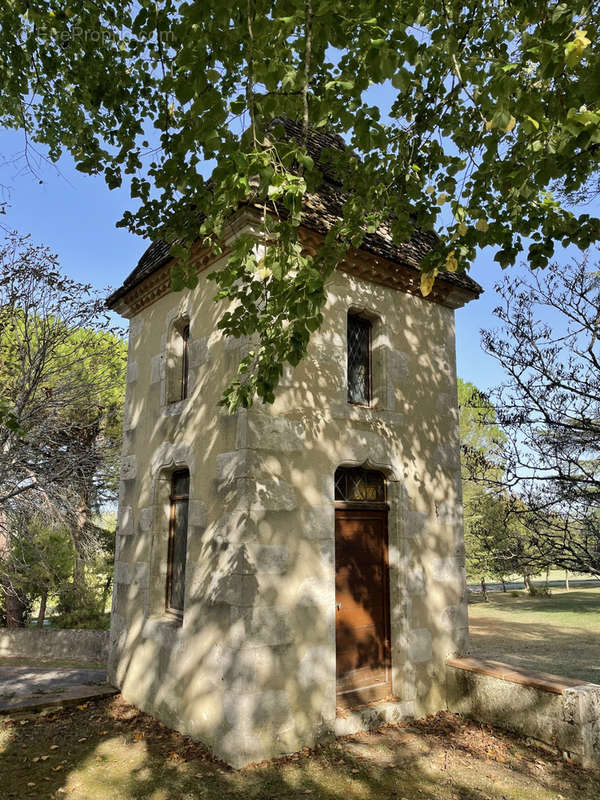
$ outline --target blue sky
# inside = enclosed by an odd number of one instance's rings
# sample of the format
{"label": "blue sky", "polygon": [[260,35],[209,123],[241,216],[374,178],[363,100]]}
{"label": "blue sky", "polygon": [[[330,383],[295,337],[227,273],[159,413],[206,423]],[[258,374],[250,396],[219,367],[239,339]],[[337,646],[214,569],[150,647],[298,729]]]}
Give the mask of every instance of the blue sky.
{"label": "blue sky", "polygon": [[[127,188],[109,191],[102,178],[85,175],[75,170],[71,157],[63,156],[57,168],[47,162],[38,164],[32,159],[38,175],[32,175],[22,160],[9,163],[23,151],[23,137],[15,132],[0,130],[0,151],[7,162],[0,169],[1,198],[9,203],[7,214],[0,217],[0,224],[7,229],[30,234],[33,242],[47,245],[58,255],[63,271],[72,278],[90,283],[99,288],[118,286],[135,265],[147,243],[115,225],[124,210],[131,206]],[[479,300],[456,312],[457,368],[460,377],[486,389],[502,380],[502,374],[495,361],[481,351],[479,330],[495,326],[492,311],[498,301],[492,286],[505,274],[492,260],[493,252],[479,254],[469,273],[484,287],[485,293]],[[524,268],[516,266],[511,271],[519,271]]]}

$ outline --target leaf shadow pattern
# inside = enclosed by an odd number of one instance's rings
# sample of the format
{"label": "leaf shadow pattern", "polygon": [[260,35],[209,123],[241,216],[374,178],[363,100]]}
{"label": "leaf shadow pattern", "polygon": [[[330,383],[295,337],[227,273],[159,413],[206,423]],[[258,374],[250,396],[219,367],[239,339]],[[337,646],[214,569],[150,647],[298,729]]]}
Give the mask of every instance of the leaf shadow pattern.
{"label": "leaf shadow pattern", "polygon": [[600,777],[562,762],[559,756],[526,745],[521,739],[445,712],[418,721],[388,726],[375,732],[357,734],[316,748],[235,771],[212,756],[206,747],[164,726],[151,717],[115,698],[39,715],[0,721],[2,795],[5,800],[72,797],[81,800],[215,800],[270,799],[311,797],[333,800],[348,796],[382,800],[421,797],[437,800],[492,800],[527,797],[534,781],[538,800],[553,800],[558,796],[591,800],[600,795]]}

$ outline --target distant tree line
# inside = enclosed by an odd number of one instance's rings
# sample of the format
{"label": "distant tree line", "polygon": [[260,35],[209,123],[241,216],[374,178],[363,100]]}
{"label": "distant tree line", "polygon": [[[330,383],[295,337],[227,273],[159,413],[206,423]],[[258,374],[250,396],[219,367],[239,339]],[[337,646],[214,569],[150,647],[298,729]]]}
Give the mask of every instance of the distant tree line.
{"label": "distant tree line", "polygon": [[555,566],[574,572],[600,574],[600,518],[598,504],[600,497],[600,272],[589,256],[565,264],[552,264],[543,271],[528,273],[526,277],[506,279],[496,287],[500,302],[494,313],[499,321],[497,329],[482,331],[483,349],[498,361],[508,377],[486,396],[470,384],[459,384],[466,542],[470,577],[484,580],[484,575],[503,582],[508,575],[521,575],[532,592],[531,576]]}
{"label": "distant tree line", "polygon": [[49,598],[54,601],[65,625],[99,624],[111,586],[114,531],[109,512],[117,497],[127,348],[120,332],[111,326],[102,297],[89,286],[72,280],[60,272],[56,257],[43,247],[32,245],[27,238],[12,234],[0,246],[0,620],[10,627],[24,625],[35,601],[39,604],[38,623],[43,624]]}

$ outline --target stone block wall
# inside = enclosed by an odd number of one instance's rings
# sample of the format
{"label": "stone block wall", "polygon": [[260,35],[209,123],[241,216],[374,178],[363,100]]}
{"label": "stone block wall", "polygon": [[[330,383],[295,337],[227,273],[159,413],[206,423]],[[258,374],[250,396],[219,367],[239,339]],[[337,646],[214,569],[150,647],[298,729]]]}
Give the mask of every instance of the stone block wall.
{"label": "stone block wall", "polygon": [[[467,635],[453,320],[453,310],[340,272],[330,280],[323,325],[311,342],[307,358],[295,369],[287,369],[274,404],[228,415],[216,406],[248,342],[225,342],[215,327],[221,312],[202,273],[197,290],[166,294],[133,316],[130,329],[130,378],[127,395],[111,639],[110,679],[123,690],[124,697],[179,730],[202,739],[234,767],[295,750],[336,729],[335,664],[334,474],[337,467],[365,464],[383,471],[388,482],[393,690],[405,714],[422,714],[445,707],[445,659],[465,650]],[[190,469],[190,508],[184,618],[180,626],[164,613],[169,475],[181,466]],[[348,310],[359,308],[376,320],[375,403],[370,409],[348,405],[346,397],[346,322]],[[189,321],[193,363],[187,400],[169,404],[165,387],[169,329],[179,318]]]}
{"label": "stone block wall", "polygon": [[101,630],[41,629],[0,629],[0,657],[8,657],[36,659],[87,661],[105,664],[108,658],[109,638],[109,632]]}

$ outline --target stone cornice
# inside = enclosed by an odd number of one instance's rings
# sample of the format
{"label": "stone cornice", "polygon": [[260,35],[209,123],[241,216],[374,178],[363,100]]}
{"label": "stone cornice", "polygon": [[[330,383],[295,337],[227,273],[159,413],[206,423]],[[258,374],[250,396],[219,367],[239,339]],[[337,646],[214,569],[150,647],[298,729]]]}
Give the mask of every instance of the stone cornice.
{"label": "stone cornice", "polygon": [[[132,318],[142,310],[167,294],[171,291],[171,270],[174,259],[170,260],[128,291],[114,303],[113,309],[118,313],[127,318]],[[192,249],[191,264],[200,273],[212,266],[220,259],[226,257],[230,254],[232,240],[244,229],[257,224],[259,215],[252,210],[244,208],[237,213],[226,228],[221,253],[216,254],[208,248],[195,245]]]}
{"label": "stone cornice", "polygon": [[[171,286],[171,270],[173,261],[170,260],[141,282],[130,290],[114,304],[114,310],[126,318],[132,318],[142,310],[172,291]],[[229,254],[230,250],[226,249],[220,254],[211,253],[207,248],[203,248],[196,253],[192,253],[191,263],[199,273],[213,265],[217,260]]]}
{"label": "stone cornice", "polygon": [[[477,296],[473,292],[444,280],[443,276],[437,278],[432,291],[426,298],[420,292],[420,271],[409,265],[403,265],[373,254],[366,250],[352,248],[336,269],[359,278],[420,297],[423,300],[440,304],[453,309],[460,308]],[[324,237],[317,232],[303,228],[301,232],[302,241],[307,250],[314,255],[321,245]]]}
{"label": "stone cornice", "polygon": [[[443,276],[438,277],[430,294],[424,298],[420,291],[420,271],[409,265],[404,265],[376,255],[366,250],[352,248],[338,266],[339,270],[358,278],[420,297],[423,301],[434,302],[452,309],[460,308],[477,296],[472,291],[445,280]],[[114,310],[126,318],[131,318],[171,291],[170,278],[173,260],[170,260],[122,296],[114,305]],[[232,239],[245,228],[257,225],[260,221],[260,215],[257,209],[246,207],[238,212],[227,228],[224,236],[223,249],[220,254],[214,254],[207,248],[193,249],[191,262],[199,274],[231,252]],[[300,230],[300,238],[307,251],[314,256],[323,243],[324,235],[303,226]]]}

